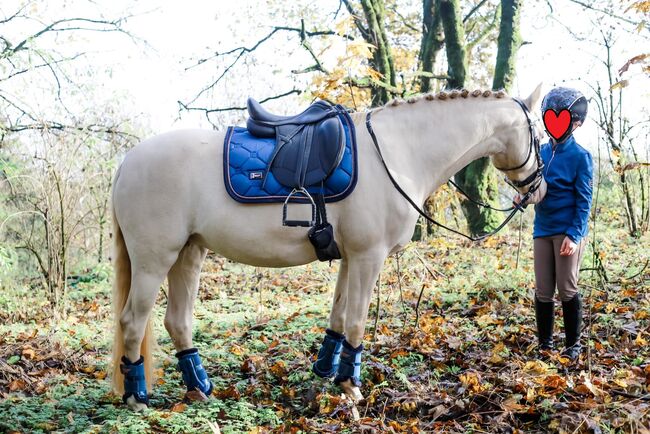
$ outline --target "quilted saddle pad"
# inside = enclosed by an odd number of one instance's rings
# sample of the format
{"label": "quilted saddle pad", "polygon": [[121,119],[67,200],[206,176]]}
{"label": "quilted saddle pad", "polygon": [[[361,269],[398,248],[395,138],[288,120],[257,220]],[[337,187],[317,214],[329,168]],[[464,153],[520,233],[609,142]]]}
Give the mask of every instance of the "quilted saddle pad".
{"label": "quilted saddle pad", "polygon": [[[271,171],[267,170],[276,142],[275,138],[259,138],[250,134],[246,128],[231,126],[227,131],[224,142],[224,180],[227,191],[234,200],[243,203],[265,203],[284,202],[292,189],[280,184],[274,177]],[[348,196],[353,190],[356,184],[358,174],[356,136],[354,126],[348,113],[340,113],[340,117],[345,133],[345,149],[341,162],[324,182],[307,188],[310,194],[316,194],[323,193],[326,202],[333,202],[341,200]],[[289,202],[305,203],[309,201],[304,196],[294,195]]]}

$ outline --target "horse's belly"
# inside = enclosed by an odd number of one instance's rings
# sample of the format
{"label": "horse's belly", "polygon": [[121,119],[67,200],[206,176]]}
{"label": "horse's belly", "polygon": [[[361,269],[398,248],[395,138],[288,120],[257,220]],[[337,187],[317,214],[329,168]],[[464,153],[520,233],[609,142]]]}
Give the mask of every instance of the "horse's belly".
{"label": "horse's belly", "polygon": [[301,265],[317,260],[313,247],[307,237],[308,228],[298,227],[282,227],[282,206],[277,204],[254,205],[237,203],[224,192],[212,213],[206,216],[205,223],[196,235],[202,245],[215,252],[234,261],[256,266],[273,267],[283,267]]}

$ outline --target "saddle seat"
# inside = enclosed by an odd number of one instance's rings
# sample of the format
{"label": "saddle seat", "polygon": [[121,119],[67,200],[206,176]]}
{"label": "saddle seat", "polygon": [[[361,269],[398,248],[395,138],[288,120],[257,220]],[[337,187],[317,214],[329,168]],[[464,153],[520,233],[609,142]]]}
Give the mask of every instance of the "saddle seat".
{"label": "saddle seat", "polygon": [[324,101],[317,101],[301,113],[293,116],[278,116],[267,111],[254,99],[248,98],[247,105],[249,116],[246,127],[252,135],[265,138],[276,137],[276,144],[266,172],[271,171],[278,182],[285,186],[300,190],[320,183],[326,179],[340,163],[345,149],[345,133],[340,116],[346,110],[339,105],[333,106]]}
{"label": "saddle seat", "polygon": [[[311,105],[305,110],[299,114],[290,116],[282,116],[271,113],[264,109],[261,104],[252,98],[248,98],[247,105],[248,111],[250,118],[266,125],[260,125],[256,123],[254,127],[258,126],[292,124],[305,124],[317,122],[326,118],[331,117],[337,113],[333,106],[324,101],[317,101]],[[274,132],[270,126],[265,129],[260,129],[254,128],[253,134],[258,136],[273,137]]]}

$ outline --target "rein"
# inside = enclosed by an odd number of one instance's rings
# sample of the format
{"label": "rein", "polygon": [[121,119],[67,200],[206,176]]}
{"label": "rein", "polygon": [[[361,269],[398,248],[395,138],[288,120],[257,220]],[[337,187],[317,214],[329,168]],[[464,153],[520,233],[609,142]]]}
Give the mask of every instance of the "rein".
{"label": "rein", "polygon": [[[511,181],[506,176],[506,182],[514,187],[522,187],[537,181],[536,185],[530,188],[520,201],[511,208],[502,211],[513,210],[496,229],[491,232],[475,237],[470,236],[437,222],[418,206],[400,186],[394,178],[389,170],[380,148],[375,134],[371,124],[371,110],[366,114],[366,126],[378,153],[382,164],[388,176],[396,190],[403,196],[416,211],[429,222],[434,224],[458,235],[460,235],[472,241],[481,241],[497,233],[513,218],[517,211],[524,211],[525,206],[522,206],[539,187],[541,185],[543,165],[539,151],[539,141],[534,135],[532,123],[528,114],[528,110],[523,102],[515,98],[513,98],[523,110],[529,127],[530,141],[530,146],[526,160],[518,166],[511,168],[497,168],[498,170],[507,171],[519,169],[527,164],[532,154],[534,147],[538,166],[537,170],[523,181]],[[468,195],[454,183],[450,179],[450,182],[464,194],[471,201],[479,205],[493,208],[488,205],[471,200]]]}

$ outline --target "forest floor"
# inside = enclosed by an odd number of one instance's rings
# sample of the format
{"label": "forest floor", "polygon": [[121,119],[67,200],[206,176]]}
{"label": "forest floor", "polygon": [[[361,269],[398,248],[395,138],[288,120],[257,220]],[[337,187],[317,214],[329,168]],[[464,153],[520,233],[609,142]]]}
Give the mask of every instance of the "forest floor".
{"label": "forest floor", "polygon": [[[141,433],[214,432],[217,423],[223,433],[312,432],[434,432],[467,433],[503,432],[614,433],[650,433],[650,238],[633,239],[620,228],[598,234],[598,253],[609,282],[595,270],[591,245],[582,263],[581,288],[585,302],[584,341],[589,349],[576,367],[556,354],[546,361],[537,360],[532,298],[534,282],[530,231],[524,232],[518,267],[516,231],[474,245],[454,238],[438,237],[409,245],[399,258],[400,275],[394,255],[386,261],[370,310],[365,345],[362,390],[367,399],[353,408],[332,383],[313,376],[310,369],[325,330],[338,264],[316,264],[288,269],[258,269],[211,256],[205,265],[195,315],[194,338],[216,389],[208,402],[184,403],[181,376],[175,369],[174,349],[162,325],[166,296],[164,287],[154,314],[159,346],[156,388],[151,392],[151,407],[141,415],[130,412],[110,390],[107,376],[112,334],[109,267],[73,282],[66,301],[66,320],[54,321],[40,289],[24,287],[0,294],[0,432],[19,433],[56,432],[102,432]],[[556,309],[556,343],[563,342],[561,308]]]}

